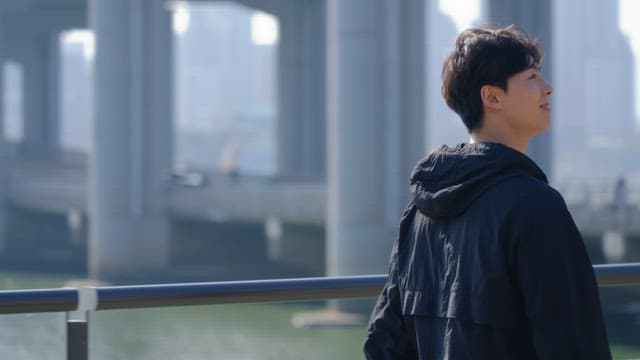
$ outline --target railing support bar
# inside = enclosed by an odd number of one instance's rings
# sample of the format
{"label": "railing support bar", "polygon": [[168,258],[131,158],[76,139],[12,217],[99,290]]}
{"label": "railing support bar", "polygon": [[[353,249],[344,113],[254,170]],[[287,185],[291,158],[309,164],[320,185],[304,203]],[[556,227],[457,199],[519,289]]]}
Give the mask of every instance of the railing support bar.
{"label": "railing support bar", "polygon": [[66,328],[67,336],[67,360],[88,360],[88,320],[74,320],[68,319]]}

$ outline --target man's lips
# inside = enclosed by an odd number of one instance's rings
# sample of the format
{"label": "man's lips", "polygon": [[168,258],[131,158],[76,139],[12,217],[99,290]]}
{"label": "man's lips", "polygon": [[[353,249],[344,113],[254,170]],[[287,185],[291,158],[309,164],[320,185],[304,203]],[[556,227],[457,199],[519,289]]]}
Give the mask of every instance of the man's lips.
{"label": "man's lips", "polygon": [[539,106],[544,110],[549,111],[551,110],[551,105],[548,103],[546,103]]}

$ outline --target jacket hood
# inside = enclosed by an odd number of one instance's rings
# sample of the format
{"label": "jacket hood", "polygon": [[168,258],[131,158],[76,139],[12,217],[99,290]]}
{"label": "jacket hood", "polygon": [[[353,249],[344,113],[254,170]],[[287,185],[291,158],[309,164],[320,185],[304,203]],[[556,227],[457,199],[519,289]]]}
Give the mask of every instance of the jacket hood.
{"label": "jacket hood", "polygon": [[528,157],[518,151],[498,143],[478,143],[468,144],[462,143],[451,149],[445,145],[418,162],[411,175],[411,190],[413,194],[415,203],[420,212],[431,217],[454,217],[460,215],[470,206],[472,202],[491,187],[511,177],[524,175],[532,176],[546,183],[547,179],[542,170]]}

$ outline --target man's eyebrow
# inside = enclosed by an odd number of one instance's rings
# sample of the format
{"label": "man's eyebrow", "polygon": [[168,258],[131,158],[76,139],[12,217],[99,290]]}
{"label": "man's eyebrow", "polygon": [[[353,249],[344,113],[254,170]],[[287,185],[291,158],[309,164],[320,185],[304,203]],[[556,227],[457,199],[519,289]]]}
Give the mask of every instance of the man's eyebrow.
{"label": "man's eyebrow", "polygon": [[542,68],[540,65],[535,65],[537,66],[532,66],[527,69],[528,70],[532,70],[537,72],[541,72]]}

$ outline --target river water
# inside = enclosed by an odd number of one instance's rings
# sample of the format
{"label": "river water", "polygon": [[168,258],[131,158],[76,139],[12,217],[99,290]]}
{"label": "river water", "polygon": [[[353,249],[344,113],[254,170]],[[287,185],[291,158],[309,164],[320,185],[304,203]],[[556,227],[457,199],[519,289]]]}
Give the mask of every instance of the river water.
{"label": "river water", "polygon": [[[91,314],[89,333],[89,355],[91,360],[127,360],[131,359],[150,360],[172,359],[177,360],[220,359],[231,360],[280,359],[363,359],[361,349],[365,331],[363,327],[333,327],[296,329],[291,324],[292,317],[297,313],[322,309],[325,305],[321,302],[303,303],[220,305],[102,311]],[[27,315],[0,315],[0,359],[24,360],[39,359],[62,359],[64,342],[62,338],[62,314],[45,314]],[[640,359],[640,328],[617,324],[615,320],[608,319],[609,332],[612,337],[612,347],[615,359]],[[32,274],[0,273],[0,289],[43,288],[61,287],[69,279],[59,276]]]}

